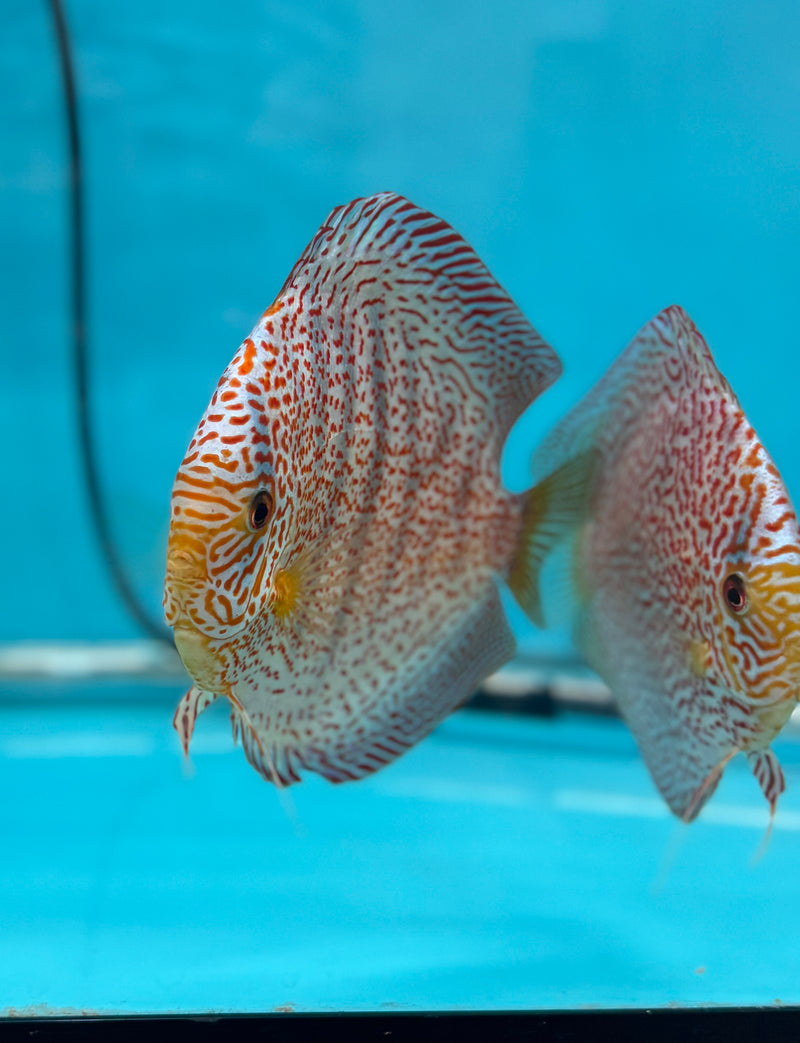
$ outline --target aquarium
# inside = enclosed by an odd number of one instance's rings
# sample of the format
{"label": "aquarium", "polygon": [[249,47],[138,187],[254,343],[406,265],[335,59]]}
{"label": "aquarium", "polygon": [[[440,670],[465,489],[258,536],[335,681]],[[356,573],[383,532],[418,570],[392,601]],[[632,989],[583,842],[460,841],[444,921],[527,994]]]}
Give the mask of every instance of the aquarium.
{"label": "aquarium", "polygon": [[332,208],[378,192],[396,192],[455,227],[561,360],[564,374],[523,413],[504,445],[501,476],[513,494],[529,488],[531,453],[656,313],[677,303],[693,317],[795,500],[800,500],[797,442],[795,313],[800,231],[800,14],[793,3],[631,3],[620,0],[453,3],[137,3],[7,1],[0,52],[0,284],[6,460],[0,624],[0,834],[0,1034],[15,1020],[182,1015],[306,1016],[518,1013],[520,1017],[653,1010],[736,1008],[726,1032],[742,1031],[749,1010],[800,1007],[796,866],[800,855],[800,732],[791,719],[772,744],[787,780],[774,819],[744,756],[735,758],[696,821],[684,825],[669,811],[605,685],[588,667],[564,625],[537,629],[504,587],[500,595],[518,652],[433,732],[383,769],[337,786],[313,773],[286,789],[269,785],[246,763],[221,698],[198,719],[187,758],[171,720],[190,683],[162,614],[174,475],[221,375]]}

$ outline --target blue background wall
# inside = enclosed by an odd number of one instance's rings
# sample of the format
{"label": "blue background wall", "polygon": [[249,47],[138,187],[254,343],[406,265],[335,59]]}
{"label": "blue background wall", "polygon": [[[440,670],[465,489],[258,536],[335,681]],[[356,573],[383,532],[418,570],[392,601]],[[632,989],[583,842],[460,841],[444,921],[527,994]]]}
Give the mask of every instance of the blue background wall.
{"label": "blue background wall", "polygon": [[[330,208],[355,196],[391,187],[443,216],[464,234],[564,360],[566,375],[522,420],[507,451],[506,475],[514,488],[525,486],[529,450],[546,429],[599,376],[640,325],[666,304],[680,302],[694,316],[798,500],[800,467],[795,451],[798,359],[795,328],[800,220],[800,10],[796,3],[613,0],[373,3],[369,2],[242,3],[69,0],[87,163],[93,385],[104,482],[116,534],[141,597],[158,615],[170,485],[176,467],[219,373]],[[45,3],[5,0],[0,53],[0,412],[5,449],[0,537],[4,591],[0,638],[111,638],[135,635],[110,586],[91,531],[77,456],[69,355],[65,132],[55,47]]]}

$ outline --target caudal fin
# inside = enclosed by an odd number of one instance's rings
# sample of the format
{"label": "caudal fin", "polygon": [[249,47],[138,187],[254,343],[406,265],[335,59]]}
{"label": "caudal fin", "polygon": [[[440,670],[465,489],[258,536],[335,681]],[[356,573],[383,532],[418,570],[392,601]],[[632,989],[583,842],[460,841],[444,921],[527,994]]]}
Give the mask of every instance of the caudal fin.
{"label": "caudal fin", "polygon": [[520,605],[532,621],[543,628],[552,614],[543,604],[542,573],[545,563],[560,551],[561,557],[558,582],[551,583],[552,600],[573,607],[581,598],[581,581],[575,558],[575,551],[580,528],[589,516],[592,489],[598,457],[596,451],[588,450],[570,459],[527,493],[520,536],[516,553],[512,563],[508,581],[511,590]]}

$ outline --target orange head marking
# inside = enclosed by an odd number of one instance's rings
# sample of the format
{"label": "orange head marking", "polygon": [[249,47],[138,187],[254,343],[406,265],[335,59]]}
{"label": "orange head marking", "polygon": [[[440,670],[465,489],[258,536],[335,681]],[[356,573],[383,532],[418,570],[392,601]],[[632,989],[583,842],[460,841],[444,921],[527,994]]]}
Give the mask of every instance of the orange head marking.
{"label": "orange head marking", "polygon": [[720,597],[723,608],[723,650],[728,667],[736,680],[740,690],[748,694],[750,698],[772,704],[786,700],[796,701],[800,695],[800,558],[796,551],[793,555],[797,560],[737,562],[721,584]]}
{"label": "orange head marking", "polygon": [[266,609],[271,590],[270,577],[278,558],[278,542],[291,508],[286,462],[278,456],[282,450],[280,433],[291,417],[291,402],[279,412],[269,406],[261,371],[262,353],[255,345],[262,343],[258,327],[240,349],[223,376],[191,442],[173,485],[164,604],[167,623],[176,629],[176,643],[196,664],[200,645],[190,643],[185,634],[177,638],[182,627],[212,641],[230,640]]}
{"label": "orange head marking", "polygon": [[728,540],[720,546],[720,556],[717,562],[717,596],[722,655],[734,687],[748,699],[765,707],[796,702],[800,696],[800,533],[795,515],[777,471],[753,432],[748,430],[745,444],[750,450],[746,457],[749,469],[744,476],[750,480],[731,490],[737,501]]}

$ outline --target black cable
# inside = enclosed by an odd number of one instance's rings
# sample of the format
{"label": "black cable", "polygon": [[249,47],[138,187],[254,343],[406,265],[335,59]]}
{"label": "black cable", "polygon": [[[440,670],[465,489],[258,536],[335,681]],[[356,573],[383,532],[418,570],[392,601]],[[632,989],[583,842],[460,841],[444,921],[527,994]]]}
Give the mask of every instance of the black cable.
{"label": "black cable", "polygon": [[69,36],[61,0],[48,0],[58,41],[69,142],[70,162],[70,188],[73,360],[79,442],[90,512],[101,551],[117,592],[129,613],[143,630],[155,638],[172,645],[171,633],[151,617],[139,600],[127,576],[113,538],[102,494],[92,429],[89,391],[86,312],[85,245],[82,167],[76,91]]}

